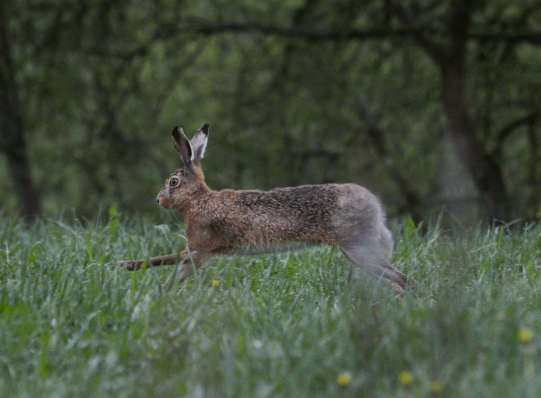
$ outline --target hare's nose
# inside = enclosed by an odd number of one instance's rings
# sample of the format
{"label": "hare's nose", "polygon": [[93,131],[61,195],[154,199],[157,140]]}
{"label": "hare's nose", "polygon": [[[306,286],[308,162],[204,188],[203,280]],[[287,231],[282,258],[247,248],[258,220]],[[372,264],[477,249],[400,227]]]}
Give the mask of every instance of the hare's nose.
{"label": "hare's nose", "polygon": [[159,199],[157,197],[156,202],[159,203]]}

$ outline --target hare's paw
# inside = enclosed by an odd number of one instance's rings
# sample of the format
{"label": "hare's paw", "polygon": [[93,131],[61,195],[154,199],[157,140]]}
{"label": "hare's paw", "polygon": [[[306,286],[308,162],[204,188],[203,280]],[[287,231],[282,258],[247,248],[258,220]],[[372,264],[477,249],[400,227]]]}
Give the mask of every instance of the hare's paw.
{"label": "hare's paw", "polygon": [[140,269],[142,265],[145,261],[139,260],[128,260],[124,261],[121,261],[119,262],[120,266],[130,271],[132,271]]}

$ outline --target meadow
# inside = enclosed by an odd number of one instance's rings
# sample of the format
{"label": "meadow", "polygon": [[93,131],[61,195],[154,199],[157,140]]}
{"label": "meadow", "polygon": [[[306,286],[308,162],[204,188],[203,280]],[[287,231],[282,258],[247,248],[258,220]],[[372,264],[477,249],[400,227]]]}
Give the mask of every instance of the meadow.
{"label": "meadow", "polygon": [[117,266],[117,261],[178,252],[185,246],[181,224],[154,225],[149,219],[120,217],[112,209],[108,220],[46,220],[29,227],[16,218],[3,215],[0,224],[0,397],[356,397],[541,397],[541,291],[541,224],[530,224],[510,229],[483,227],[453,231],[441,230],[437,223],[422,231],[410,221],[393,226],[399,239],[393,263],[420,283],[422,291],[416,298],[410,291],[397,300],[391,289],[358,271],[348,284],[349,262],[335,249],[324,247],[252,257],[215,257],[183,285],[177,281],[178,267],[161,267],[131,273]]}

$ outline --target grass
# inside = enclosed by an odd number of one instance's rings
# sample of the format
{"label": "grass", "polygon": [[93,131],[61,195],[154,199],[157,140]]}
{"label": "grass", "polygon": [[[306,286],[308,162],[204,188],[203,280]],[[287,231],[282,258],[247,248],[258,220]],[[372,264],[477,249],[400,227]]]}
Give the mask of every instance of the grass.
{"label": "grass", "polygon": [[155,226],[144,220],[119,220],[113,210],[109,221],[42,222],[29,228],[13,218],[0,220],[0,395],[7,397],[135,397],[158,396],[217,397],[480,397],[540,397],[541,345],[541,225],[531,225],[518,231],[479,228],[449,237],[433,226],[423,235],[410,223],[396,230],[400,240],[393,263],[420,282],[423,291],[419,298],[407,293],[398,301],[388,288],[359,272],[352,283],[347,283],[349,264],[336,250],[324,247],[295,252],[253,257],[216,257],[184,285],[175,280],[176,267],[165,267],[130,273],[118,268],[115,261],[178,252],[185,244],[180,226]]}

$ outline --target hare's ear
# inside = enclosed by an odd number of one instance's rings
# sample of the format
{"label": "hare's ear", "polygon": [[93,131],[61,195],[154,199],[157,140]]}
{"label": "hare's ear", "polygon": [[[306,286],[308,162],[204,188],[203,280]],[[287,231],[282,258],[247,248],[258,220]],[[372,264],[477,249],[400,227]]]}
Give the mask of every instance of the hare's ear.
{"label": "hare's ear", "polygon": [[198,129],[191,141],[192,146],[194,155],[194,159],[197,163],[204,157],[204,153],[206,149],[208,139],[209,129],[209,124],[205,123]]}
{"label": "hare's ear", "polygon": [[190,167],[193,159],[193,151],[190,142],[186,136],[184,130],[182,126],[178,127],[178,126],[173,129],[172,134],[175,146],[180,159],[186,167]]}

